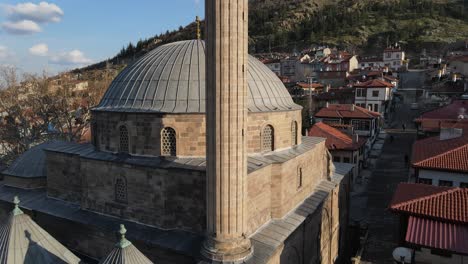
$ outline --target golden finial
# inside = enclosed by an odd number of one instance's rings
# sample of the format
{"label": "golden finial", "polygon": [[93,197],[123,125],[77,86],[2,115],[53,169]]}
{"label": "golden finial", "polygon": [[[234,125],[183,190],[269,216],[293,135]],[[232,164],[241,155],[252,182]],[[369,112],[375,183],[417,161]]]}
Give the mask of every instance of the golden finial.
{"label": "golden finial", "polygon": [[201,38],[201,31],[200,26],[201,22],[199,16],[196,16],[196,20],[197,30],[196,35],[197,33],[197,39],[200,40]]}

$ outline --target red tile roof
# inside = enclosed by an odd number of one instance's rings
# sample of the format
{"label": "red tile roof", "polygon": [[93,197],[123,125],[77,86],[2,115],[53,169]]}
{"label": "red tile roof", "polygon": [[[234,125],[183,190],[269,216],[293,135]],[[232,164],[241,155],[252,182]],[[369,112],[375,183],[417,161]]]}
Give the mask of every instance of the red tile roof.
{"label": "red tile roof", "polygon": [[302,88],[304,88],[309,89],[312,85],[312,88],[316,89],[317,88],[324,88],[324,85],[319,83],[313,83],[311,84],[307,83],[299,82],[296,84]]}
{"label": "red tile roof", "polygon": [[308,132],[308,136],[321,137],[326,138],[326,145],[329,150],[356,150],[363,146],[366,143],[367,139],[359,137],[358,142],[353,143],[352,137],[344,133],[339,130],[328,125],[322,122],[319,122],[312,127]]}
{"label": "red tile roof", "polygon": [[398,81],[398,78],[388,75],[385,75],[383,78],[389,81]]}
{"label": "red tile roof", "polygon": [[431,111],[427,112],[423,114],[418,118],[415,121],[420,122],[425,119],[429,119],[450,120],[458,120],[458,118],[462,109],[468,109],[468,100],[456,100],[450,104],[441,108]]}
{"label": "red tile roof", "polygon": [[[323,108],[315,114],[315,117],[324,118],[351,118],[368,119],[372,119],[377,118],[381,116],[380,114],[355,105],[347,104],[332,104],[327,107]],[[353,109],[354,106],[354,111]]]}
{"label": "red tile roof", "polygon": [[468,226],[465,225],[449,223],[438,221],[422,218],[410,216],[408,222],[408,227],[406,233],[405,240],[412,244],[419,245],[424,247],[441,249],[463,254],[468,254]]}
{"label": "red tile roof", "polygon": [[445,140],[440,140],[440,137],[432,137],[416,141],[413,146],[412,163],[413,167],[430,169],[454,171],[461,172],[468,172],[468,133],[464,133],[463,137]]}
{"label": "red tile roof", "polygon": [[468,55],[459,55],[461,56],[456,56],[449,59],[451,61],[459,61],[463,62],[468,63]]}
{"label": "red tile roof", "polygon": [[394,87],[394,85],[385,81],[378,79],[374,79],[361,83],[355,84],[354,87],[357,88],[390,88]]}
{"label": "red tile roof", "polygon": [[397,188],[394,194],[393,199],[390,205],[390,209],[395,212],[407,214],[413,216],[422,217],[435,220],[458,223],[468,224],[468,188],[441,187],[422,184],[404,183],[400,183]]}

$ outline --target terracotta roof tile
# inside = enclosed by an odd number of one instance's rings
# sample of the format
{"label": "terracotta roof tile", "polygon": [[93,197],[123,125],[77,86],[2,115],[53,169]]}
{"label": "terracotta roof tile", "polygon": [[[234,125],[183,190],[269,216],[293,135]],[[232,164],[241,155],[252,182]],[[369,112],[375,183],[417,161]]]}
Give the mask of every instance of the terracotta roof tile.
{"label": "terracotta roof tile", "polygon": [[400,183],[395,192],[390,208],[393,211],[426,218],[445,221],[468,224],[468,188],[440,187],[422,184]]}
{"label": "terracotta roof tile", "polygon": [[456,100],[450,104],[441,108],[431,111],[425,113],[420,116],[416,121],[420,121],[426,119],[430,119],[451,120],[457,120],[461,110],[464,108],[464,109],[468,109],[468,100]]}
{"label": "terracotta roof tile", "polygon": [[369,119],[373,119],[381,116],[380,114],[355,105],[349,104],[332,104],[327,107],[323,108],[315,114],[315,117],[324,118],[352,118]]}
{"label": "terracotta roof tile", "polygon": [[324,85],[319,83],[312,83],[312,84],[301,82],[299,82],[296,84],[302,88],[306,88],[309,89],[312,85],[312,88],[324,88]]}
{"label": "terracotta roof tile", "polygon": [[378,79],[374,79],[361,83],[355,84],[354,87],[357,88],[390,88],[394,87],[394,85],[385,81]]}
{"label": "terracotta roof tile", "polygon": [[468,254],[468,226],[461,224],[451,223],[410,216],[408,222],[408,227],[406,233],[405,240],[409,243],[426,247],[440,249],[463,254]]}
{"label": "terracotta roof tile", "polygon": [[328,125],[322,122],[316,124],[309,130],[308,135],[309,136],[326,138],[326,145],[329,150],[356,150],[366,143],[367,139],[359,137],[358,142],[354,143],[352,137],[344,133],[339,130]]}
{"label": "terracotta roof tile", "polygon": [[443,140],[438,137],[432,137],[416,141],[413,146],[412,165],[417,168],[422,168],[455,171],[464,172],[468,172],[468,135],[466,132],[462,137],[453,139]]}

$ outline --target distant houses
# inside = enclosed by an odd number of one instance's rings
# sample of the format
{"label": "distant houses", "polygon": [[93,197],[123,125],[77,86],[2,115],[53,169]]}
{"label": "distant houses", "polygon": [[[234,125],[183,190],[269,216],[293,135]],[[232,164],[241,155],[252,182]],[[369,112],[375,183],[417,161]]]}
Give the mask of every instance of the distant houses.
{"label": "distant houses", "polygon": [[459,187],[468,188],[468,124],[462,128],[441,128],[439,136],[431,137],[416,141],[413,146],[412,163],[412,167],[414,171],[415,182],[437,186]]}
{"label": "distant houses", "polygon": [[449,127],[457,124],[464,123],[468,123],[468,100],[456,100],[451,103],[447,105],[437,109],[423,113],[422,115],[414,120],[418,131],[418,135],[425,136],[438,135],[442,127]]}
{"label": "distant houses", "polygon": [[354,84],[355,92],[355,104],[363,108],[366,108],[372,111],[380,113],[384,115],[390,112],[390,103],[392,99],[392,90],[394,87],[394,85],[388,82],[378,79],[374,79],[365,82]]}
{"label": "distant houses", "polygon": [[360,136],[368,138],[370,143],[374,142],[382,127],[382,118],[381,114],[352,104],[331,104],[318,111],[315,115],[316,122],[323,122],[330,125],[337,124],[352,125],[354,132]]}
{"label": "distant houses", "polygon": [[312,126],[308,131],[308,136],[326,138],[326,146],[333,157],[333,161],[336,162],[351,164],[354,166],[352,181],[354,181],[359,174],[364,165],[367,139],[364,137],[359,137],[359,135],[354,133],[352,125],[334,125],[339,128],[336,128],[332,125],[330,125],[320,122]]}

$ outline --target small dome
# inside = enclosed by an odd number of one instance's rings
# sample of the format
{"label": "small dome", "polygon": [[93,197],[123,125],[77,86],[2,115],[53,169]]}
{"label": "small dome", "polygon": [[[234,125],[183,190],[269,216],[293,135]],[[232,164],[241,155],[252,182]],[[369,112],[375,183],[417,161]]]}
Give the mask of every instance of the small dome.
{"label": "small dome", "polygon": [[[114,80],[98,105],[94,110],[99,111],[142,112],[171,113],[205,113],[205,43],[200,40],[190,40],[167,44],[159,47],[150,52],[131,65],[124,69]],[[248,76],[248,111],[253,112],[286,111],[302,109],[299,105],[295,104],[286,88],[276,75],[257,59],[249,55]]]}
{"label": "small dome", "polygon": [[9,215],[8,219],[0,225],[0,263],[22,263],[26,264],[31,263],[40,264],[63,263],[78,264],[82,261],[72,253],[32,220],[28,215],[23,213],[19,207],[19,200],[16,196],[14,199],[15,208]]}
{"label": "small dome", "polygon": [[150,260],[137,249],[131,242],[126,239],[125,235],[127,231],[124,226],[125,225],[120,225],[120,228],[119,232],[121,237],[119,242],[115,245],[113,250],[102,260],[101,260],[100,264],[154,264]]}

